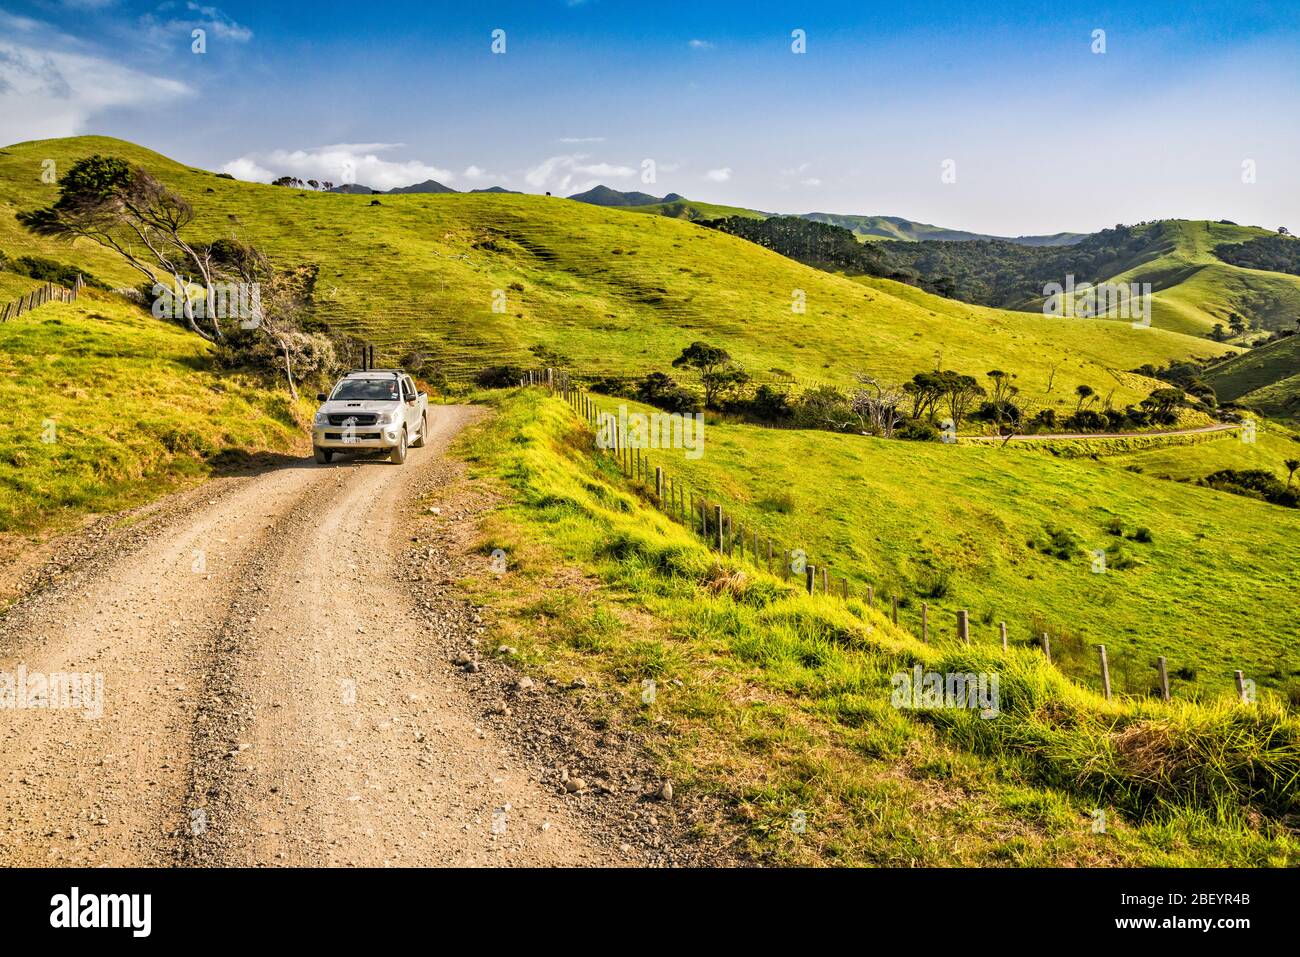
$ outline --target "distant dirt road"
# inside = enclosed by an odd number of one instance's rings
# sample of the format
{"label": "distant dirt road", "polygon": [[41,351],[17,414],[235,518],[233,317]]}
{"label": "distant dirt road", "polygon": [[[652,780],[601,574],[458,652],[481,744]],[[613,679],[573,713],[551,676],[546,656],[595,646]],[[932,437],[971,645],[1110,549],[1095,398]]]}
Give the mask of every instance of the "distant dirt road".
{"label": "distant dirt road", "polygon": [[[1028,434],[1011,436],[1009,442],[1038,442],[1060,440],[1110,439],[1136,437],[1166,437],[1230,431],[1242,428],[1238,423],[1221,423],[1215,425],[1186,429],[1165,431],[1118,433],[1075,433],[1053,434]],[[1006,436],[958,436],[961,440],[979,442],[1003,442],[1008,440]]]}
{"label": "distant dirt road", "polygon": [[67,584],[19,603],[0,619],[0,671],[103,673],[103,716],[94,720],[70,710],[0,708],[0,865],[553,865],[613,863],[617,853],[598,840],[556,788],[541,784],[510,740],[493,733],[413,607],[407,555],[419,481],[475,411],[460,407],[431,408],[431,447],[412,450],[405,467],[370,459],[292,465],[245,478],[219,480],[190,493],[137,549],[111,556]]}

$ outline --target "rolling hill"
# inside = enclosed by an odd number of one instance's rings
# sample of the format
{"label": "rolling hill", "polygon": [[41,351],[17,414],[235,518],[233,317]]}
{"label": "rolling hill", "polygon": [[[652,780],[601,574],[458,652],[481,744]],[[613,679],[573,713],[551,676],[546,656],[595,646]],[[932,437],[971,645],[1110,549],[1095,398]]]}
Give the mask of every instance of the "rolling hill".
{"label": "rolling hill", "polygon": [[1264,331],[1293,328],[1300,315],[1300,276],[1238,266],[1224,261],[1215,252],[1217,247],[1237,245],[1274,234],[1264,229],[1210,221],[1166,220],[1099,231],[1068,246],[1021,247],[1005,241],[949,242],[883,242],[884,254],[918,275],[930,287],[948,285],[959,299],[1007,308],[1041,311],[1045,286],[1074,276],[1076,282],[1128,284],[1151,283],[1151,321],[1155,327],[1197,336],[1209,336],[1219,324],[1228,338],[1232,315],[1239,314],[1247,320],[1246,338]]}
{"label": "rolling hill", "polygon": [[1069,245],[1082,239],[1088,234],[1064,232],[1049,235],[1006,237],[970,232],[916,222],[893,216],[851,215],[815,212],[802,214],[802,218],[847,228],[862,240],[886,239],[911,242],[934,241],[955,241],[1000,240],[1026,246]]}
{"label": "rolling hill", "polygon": [[1271,342],[1229,359],[1211,368],[1204,377],[1215,390],[1220,401],[1230,401],[1258,410],[1263,415],[1300,422],[1300,334],[1294,334]]}
{"label": "rolling hill", "polygon": [[1122,369],[1233,350],[1162,330],[1133,330],[1122,324],[1044,316],[968,305],[885,280],[856,281],[813,269],[745,241],[666,216],[626,216],[625,211],[541,196],[493,194],[399,195],[372,207],[369,198],[239,182],[179,164],[133,144],[100,136],[20,143],[0,151],[0,251],[29,251],[78,266],[115,285],[136,286],[140,279],[116,257],[83,241],[72,247],[30,236],[14,221],[15,212],[50,203],[57,193],[35,174],[43,158],[53,158],[61,169],[93,153],[117,155],[149,169],[194,203],[196,237],[238,236],[258,244],[282,265],[316,264],[315,308],[320,319],[374,342],[390,362],[418,349],[440,361],[453,379],[501,362],[533,363],[532,347],[553,350],[584,371],[624,374],[662,369],[694,338],[718,342],[760,377],[778,370],[811,381],[849,382],[857,370],[898,382],[934,365],[938,355],[946,366],[979,375],[993,365],[1017,372],[1022,391],[1043,392],[1054,369],[1066,389],[1081,381],[1116,389],[1116,402],[1138,401],[1156,384],[1122,374]]}

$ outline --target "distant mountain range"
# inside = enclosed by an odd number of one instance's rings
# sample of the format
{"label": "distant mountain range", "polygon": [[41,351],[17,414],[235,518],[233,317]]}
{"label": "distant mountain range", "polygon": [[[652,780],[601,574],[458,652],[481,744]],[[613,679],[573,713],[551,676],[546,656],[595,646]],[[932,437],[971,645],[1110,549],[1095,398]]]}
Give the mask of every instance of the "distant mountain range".
{"label": "distant mountain range", "polygon": [[679,194],[671,193],[664,197],[658,197],[642,192],[624,192],[602,185],[598,185],[590,190],[567,197],[570,199],[599,206],[612,207],[647,206],[684,200]]}
{"label": "distant mountain range", "polygon": [[[849,229],[860,240],[884,239],[910,241],[940,240],[953,241],[1001,240],[1027,246],[1068,245],[1078,242],[1088,234],[1065,232],[1048,235],[1005,237],[970,232],[914,222],[900,217],[884,216],[850,215],[813,212],[801,214],[801,218]],[[607,207],[635,207],[639,211],[690,219],[709,219],[736,215],[767,219],[772,214],[756,210],[687,201],[681,194],[673,193],[660,197],[640,192],[624,192],[599,184],[590,190],[570,196],[572,200]]]}
{"label": "distant mountain range", "polygon": [[[387,191],[379,190],[360,184],[348,184],[331,188],[329,192],[335,193],[369,195],[398,194],[437,194],[462,192],[431,179],[422,182],[402,187],[396,187]],[[467,191],[471,193],[518,193],[519,191],[509,190],[498,186]]]}
{"label": "distant mountain range", "polygon": [[802,214],[802,218],[847,228],[861,239],[884,239],[908,241],[964,241],[1001,240],[1027,246],[1070,245],[1079,242],[1088,234],[1065,232],[1047,235],[1029,235],[1010,237],[976,233],[915,222],[899,217],[890,216],[848,215],[815,212]]}

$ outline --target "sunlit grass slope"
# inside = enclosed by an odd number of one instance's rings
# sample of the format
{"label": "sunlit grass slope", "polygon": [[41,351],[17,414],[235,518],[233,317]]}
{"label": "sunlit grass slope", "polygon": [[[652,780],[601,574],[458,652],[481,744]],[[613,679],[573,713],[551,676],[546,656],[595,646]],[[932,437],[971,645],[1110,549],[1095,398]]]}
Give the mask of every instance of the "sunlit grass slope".
{"label": "sunlit grass slope", "polygon": [[[237,182],[185,167],[130,143],[97,136],[21,143],[0,152],[0,250],[28,248],[84,265],[103,278],[134,283],[131,273],[97,250],[35,242],[21,234],[12,213],[53,200],[55,189],[39,181],[41,159],[53,158],[60,169],[93,152],[118,155],[152,170],[196,203],[200,236],[238,235],[261,244],[281,262],[320,264],[316,295],[323,318],[375,341],[390,361],[414,347],[444,360],[450,374],[466,374],[494,361],[525,361],[534,344],[556,349],[580,369],[631,374],[664,367],[691,340],[701,338],[723,345],[756,374],[782,369],[802,378],[847,383],[856,369],[900,382],[942,360],[945,366],[980,375],[993,366],[1018,373],[1022,391],[1042,390],[1054,365],[1105,390],[1113,371],[1207,352],[1207,343],[1159,330],[1131,330],[1122,324],[1069,320],[969,306],[885,281],[862,284],[806,267],[747,242],[669,217],[641,216],[562,199],[521,195],[411,195],[375,197],[320,193]],[[1153,383],[1119,381],[1116,401],[1137,401]],[[803,314],[791,309],[796,301],[807,302]]]}
{"label": "sunlit grass slope", "polygon": [[1240,243],[1261,236],[1273,235],[1270,230],[1205,221],[1165,220],[1140,228],[1153,234],[1153,255],[1112,277],[1112,282],[1150,282],[1152,286],[1152,323],[1158,327],[1195,335],[1207,335],[1217,323],[1228,329],[1230,315],[1235,312],[1255,318],[1255,329],[1291,328],[1300,314],[1300,277],[1233,266],[1215,257],[1214,248],[1223,243]]}
{"label": "sunlit grass slope", "polygon": [[[1106,643],[1118,688],[1143,694],[1155,686],[1155,656],[1166,655],[1172,669],[1191,668],[1196,676],[1175,682],[1177,695],[1228,688],[1238,667],[1264,687],[1297,685],[1300,660],[1294,641],[1295,544],[1300,533],[1300,511],[1157,478],[1189,455],[1183,474],[1199,477],[1221,467],[1254,468],[1265,447],[1276,455],[1288,444],[1265,433],[1256,447],[1230,439],[1162,451],[1142,475],[1125,467],[1143,458],[1067,459],[1029,448],[921,443],[729,424],[708,425],[702,458],[690,462],[681,451],[652,453],[652,460],[693,488],[727,505],[739,523],[784,548],[804,548],[810,559],[862,588],[870,582],[883,602],[898,594],[905,623],[918,631],[921,603],[928,600],[933,629],[953,633],[957,609],[969,609],[976,643],[998,642],[998,622],[1005,620],[1014,643],[1036,643],[1042,631],[1051,633],[1057,659],[1066,670],[1093,684],[1099,683],[1095,644]],[[1105,572],[1093,573],[1094,549],[1106,552]],[[1062,536],[1063,549],[1051,548],[1054,531]],[[1145,527],[1151,541],[1134,538]]]}
{"label": "sunlit grass slope", "polygon": [[1258,347],[1216,366],[1205,375],[1206,381],[1214,388],[1221,401],[1232,401],[1256,409],[1267,416],[1300,421],[1300,333]]}
{"label": "sunlit grass slope", "polygon": [[289,451],[300,444],[300,425],[287,393],[270,391],[240,377],[224,377],[211,371],[207,343],[175,326],[157,320],[117,297],[87,292],[74,304],[50,303],[0,326],[0,408],[4,409],[0,439],[0,533],[31,533],[62,528],[85,513],[110,511],[133,505],[209,474],[222,452]]}
{"label": "sunlit grass slope", "polygon": [[[499,488],[503,504],[486,522],[482,566],[465,570],[463,582],[494,608],[494,635],[517,650],[519,663],[574,689],[611,735],[633,730],[657,751],[679,794],[710,793],[758,859],[803,864],[929,865],[1284,864],[1295,861],[1296,841],[1280,820],[1295,807],[1300,738],[1295,719],[1265,692],[1259,704],[1111,701],[1066,680],[1035,649],[1015,647],[1005,654],[985,640],[965,648],[944,637],[924,646],[860,601],[805,595],[741,561],[719,558],[630,489],[607,457],[593,458],[591,434],[564,404],[522,391],[494,400],[500,411],[459,443],[475,481]],[[986,718],[968,709],[908,710],[892,706],[893,676],[919,666],[930,672],[998,675],[999,713]],[[871,497],[862,500],[858,523],[876,525],[887,503]],[[490,573],[486,556],[498,547],[507,553],[507,573]],[[1105,833],[1092,833],[1096,809],[1105,812]],[[798,484],[810,493],[819,476],[809,473]]]}

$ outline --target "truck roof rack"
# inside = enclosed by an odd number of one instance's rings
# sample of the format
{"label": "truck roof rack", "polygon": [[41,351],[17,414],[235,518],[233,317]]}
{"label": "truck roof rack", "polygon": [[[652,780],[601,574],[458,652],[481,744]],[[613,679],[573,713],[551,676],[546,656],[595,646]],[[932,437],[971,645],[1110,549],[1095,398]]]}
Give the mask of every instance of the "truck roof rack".
{"label": "truck roof rack", "polygon": [[405,374],[403,369],[375,369],[352,369],[344,374],[349,375],[360,373],[387,373],[395,375],[400,375]]}

